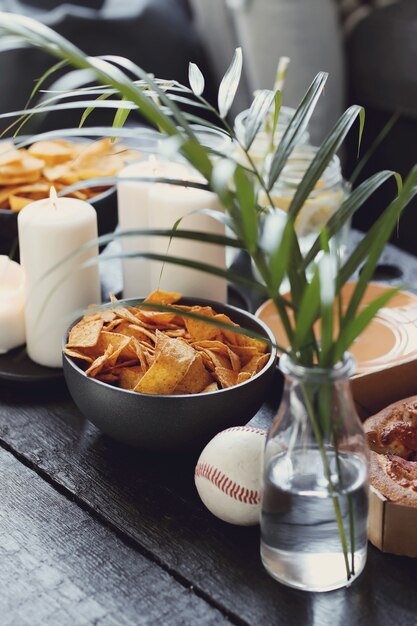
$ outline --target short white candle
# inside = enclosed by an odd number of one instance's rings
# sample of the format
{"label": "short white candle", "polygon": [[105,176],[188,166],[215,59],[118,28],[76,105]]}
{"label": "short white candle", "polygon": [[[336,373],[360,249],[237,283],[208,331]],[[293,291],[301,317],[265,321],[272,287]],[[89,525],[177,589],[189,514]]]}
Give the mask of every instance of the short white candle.
{"label": "short white candle", "polygon": [[[186,179],[190,170],[182,164],[160,161],[152,155],[148,160],[134,163],[123,169],[119,174],[120,179],[117,186],[118,194],[118,218],[120,230],[133,230],[150,228],[149,217],[151,210],[149,203],[149,193],[156,183],[143,181],[124,179],[138,177],[155,177],[175,179]],[[153,262],[139,258],[127,258],[122,261],[123,271],[123,291],[124,297],[138,297],[148,295],[155,287],[152,283],[150,268]],[[141,237],[124,237],[120,239],[123,253],[150,252],[150,237],[143,236]]]}
{"label": "short white candle", "polygon": [[25,308],[27,351],[30,358],[34,361],[45,366],[58,367],[62,366],[62,353],[61,346],[63,335],[69,324],[69,318],[77,311],[100,301],[100,286],[98,265],[80,269],[83,263],[98,254],[97,246],[71,258],[43,279],[45,274],[66,257],[97,236],[97,219],[95,210],[91,205],[81,200],[70,198],[56,198],[55,190],[51,190],[51,198],[34,202],[28,205],[18,215],[18,226],[21,262],[26,278],[26,304]]}
{"label": "short white candle", "polygon": [[14,348],[23,345],[25,341],[24,302],[24,274],[21,266],[17,263],[11,260],[6,256],[0,256],[0,353],[5,353]]}
{"label": "short white candle", "polygon": [[[216,196],[211,192],[187,187],[126,179],[130,177],[147,177],[190,180],[197,180],[199,175],[186,164],[161,161],[152,156],[148,160],[130,165],[119,173],[118,196],[119,225],[122,230],[144,229],[148,228],[171,229],[179,218],[184,218],[180,228],[220,234],[224,234],[224,225],[207,216],[188,214],[203,208],[220,209]],[[128,258],[123,260],[124,297],[144,296],[156,289],[176,290],[188,296],[198,296],[223,301],[227,299],[227,285],[224,279],[173,264],[165,263],[161,276],[162,262]],[[168,249],[169,238],[163,237],[121,237],[122,252],[132,253],[140,251],[171,255],[204,262],[225,269],[225,252],[223,247],[180,239],[173,239]]]}

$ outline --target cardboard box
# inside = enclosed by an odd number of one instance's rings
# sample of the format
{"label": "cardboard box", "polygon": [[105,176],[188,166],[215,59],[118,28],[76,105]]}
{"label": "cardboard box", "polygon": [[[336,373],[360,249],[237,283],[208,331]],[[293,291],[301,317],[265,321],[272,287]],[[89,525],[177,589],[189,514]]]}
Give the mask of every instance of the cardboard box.
{"label": "cardboard box", "polygon": [[[417,557],[417,508],[401,505],[390,501],[376,489],[372,485],[370,489],[369,508],[368,537],[371,543],[383,552],[412,557]],[[406,362],[381,370],[354,376],[351,380],[351,386],[358,414],[364,420],[390,404],[413,395],[417,395],[417,360],[412,359]]]}
{"label": "cardboard box", "polygon": [[414,357],[411,359],[383,369],[354,375],[351,379],[351,387],[355,403],[358,413],[362,420],[376,413],[385,407],[392,403],[413,395],[417,395],[417,359]]}
{"label": "cardboard box", "polygon": [[373,487],[370,488],[368,538],[373,545],[382,551],[403,556],[417,557],[417,508],[409,507],[392,502],[388,500],[377,490]]}

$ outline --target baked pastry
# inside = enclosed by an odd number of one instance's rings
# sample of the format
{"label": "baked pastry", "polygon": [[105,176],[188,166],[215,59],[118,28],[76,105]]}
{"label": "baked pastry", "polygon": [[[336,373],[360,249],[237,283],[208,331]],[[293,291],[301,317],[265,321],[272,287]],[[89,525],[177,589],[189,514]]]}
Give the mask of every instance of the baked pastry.
{"label": "baked pastry", "polygon": [[385,497],[392,501],[409,506],[417,507],[417,395],[390,405],[365,421],[364,426],[369,446],[371,450],[370,481]]}

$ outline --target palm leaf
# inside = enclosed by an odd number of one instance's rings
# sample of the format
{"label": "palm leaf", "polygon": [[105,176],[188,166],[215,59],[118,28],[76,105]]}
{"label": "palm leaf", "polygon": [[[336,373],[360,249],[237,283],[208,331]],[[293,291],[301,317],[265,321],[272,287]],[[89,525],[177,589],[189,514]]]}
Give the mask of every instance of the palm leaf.
{"label": "palm leaf", "polygon": [[273,157],[270,168],[267,186],[269,190],[272,188],[282,171],[294,147],[306,129],[315,107],[326,82],[328,74],[321,72],[315,78],[289,124]]}
{"label": "palm leaf", "polygon": [[321,342],[319,364],[322,367],[331,367],[332,363],[333,337],[334,309],[334,304],[336,296],[336,281],[335,283],[336,267],[335,259],[331,254],[327,252],[318,260],[318,269],[320,288],[321,331]]}
{"label": "palm leaf", "polygon": [[242,69],[242,52],[241,48],[236,48],[232,61],[223,78],[220,84],[218,95],[218,107],[221,118],[225,118],[227,115],[231,107],[239,85]]}
{"label": "palm leaf", "polygon": [[[350,220],[356,212],[376,190],[392,177],[394,177],[397,183],[397,189],[400,190],[402,183],[401,176],[395,172],[387,170],[375,174],[365,181],[350,194],[335,213],[332,215],[326,224],[326,228],[331,239]],[[318,235],[315,241],[303,260],[303,268],[306,269],[317,255],[321,248],[320,235]]]}
{"label": "palm leaf", "polygon": [[374,223],[339,270],[338,275],[338,290],[352,275],[360,266],[372,250],[376,247],[381,251],[389,238],[404,209],[417,192],[417,166],[410,173],[405,182],[398,196],[385,210]]}
{"label": "palm leaf", "polygon": [[[417,192],[417,167],[415,167],[409,175],[404,184],[404,186],[397,197],[375,223],[358,247],[362,249],[363,242],[368,239],[368,249],[366,255],[366,261],[362,269],[349,303],[344,319],[345,320],[353,319],[362,299],[368,285],[373,275],[380,256],[386,244],[394,229],[399,217],[407,204]],[[345,267],[341,267],[341,271],[345,271]],[[339,274],[339,285],[341,284]]]}
{"label": "palm leaf", "polygon": [[189,82],[192,90],[195,95],[199,96],[203,93],[205,84],[203,75],[201,71],[198,66],[194,63],[189,62]]}
{"label": "palm leaf", "polygon": [[252,254],[256,248],[258,236],[257,229],[258,231],[257,213],[256,209],[257,205],[256,201],[256,197],[253,185],[245,171],[239,166],[237,166],[234,173],[234,179],[236,186],[236,193],[240,208],[241,234],[247,251]]}
{"label": "palm leaf", "polygon": [[[127,231],[119,230],[113,233],[103,235],[84,244],[69,254],[63,257],[43,275],[42,280],[56,271],[60,266],[94,248],[98,246],[106,245],[111,242],[126,238],[137,237],[147,237],[152,236],[184,239],[217,245],[228,246],[236,248],[242,248],[242,242],[238,239],[213,233],[208,233],[200,231],[163,229],[131,229]],[[257,281],[252,281],[256,288]]]}
{"label": "palm leaf", "polygon": [[[104,93],[100,95],[99,95],[94,103],[86,108],[84,106],[81,108],[85,108],[85,110],[82,115],[80,121],[79,127],[81,128],[85,123],[88,118],[91,114],[97,107],[98,103],[109,98],[111,94]],[[108,107],[108,102],[107,105]]]}
{"label": "palm leaf", "polygon": [[299,306],[297,311],[295,332],[292,349],[294,353],[301,351],[304,353],[308,348],[311,352],[314,347],[314,341],[312,344],[312,331],[313,325],[318,316],[320,308],[320,283],[318,269],[315,268],[313,276],[310,282],[307,286],[304,292]]}
{"label": "palm leaf", "polygon": [[359,144],[362,135],[364,120],[364,113],[363,108],[355,105],[345,111],[318,150],[314,158],[297,188],[289,208],[289,214],[295,219],[310,194],[321,176],[339,148],[342,144],[348,132],[358,116],[360,117]]}
{"label": "palm leaf", "polygon": [[337,340],[334,350],[334,358],[336,362],[341,359],[344,353],[348,350],[355,340],[365,329],[375,316],[380,309],[399,291],[400,287],[393,287],[367,305],[359,314],[351,318],[347,319],[345,324]]}
{"label": "palm leaf", "polygon": [[291,243],[293,239],[291,233],[293,226],[291,222],[285,219],[285,215],[280,212],[273,212],[265,216],[262,227],[261,247],[267,257],[267,267],[270,271],[266,273],[267,277],[267,285],[270,291],[271,297],[277,293],[288,270],[288,265],[291,253]]}
{"label": "palm leaf", "polygon": [[270,146],[271,152],[274,148],[274,141],[280,113],[282,102],[282,91],[276,91],[274,99],[274,111],[272,123],[271,134],[271,139]]}
{"label": "palm leaf", "polygon": [[270,109],[275,98],[275,92],[268,90],[259,90],[256,95],[249,110],[245,123],[245,131],[244,144],[246,149],[248,151],[261,127],[264,120]]}
{"label": "palm leaf", "polygon": [[382,143],[394,127],[400,116],[399,112],[395,112],[390,118],[379,134],[377,136],[366,153],[362,158],[355,168],[351,176],[350,180],[350,184],[353,185],[364,168],[378,148]]}

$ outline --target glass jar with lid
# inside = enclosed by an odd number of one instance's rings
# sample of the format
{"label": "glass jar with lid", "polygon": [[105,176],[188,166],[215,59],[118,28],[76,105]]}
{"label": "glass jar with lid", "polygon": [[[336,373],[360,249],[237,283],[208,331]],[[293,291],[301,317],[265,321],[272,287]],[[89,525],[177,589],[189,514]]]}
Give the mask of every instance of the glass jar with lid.
{"label": "glass jar with lid", "polygon": [[[343,179],[339,157],[334,156],[303,205],[296,219],[295,228],[302,255],[306,256],[320,232],[331,217],[337,211],[348,196],[350,191],[349,183]],[[318,151],[317,147],[306,145],[299,146],[293,151],[277,181],[267,197],[266,192],[260,191],[258,202],[261,206],[270,207],[272,202],[274,211],[287,212],[289,208],[299,185],[304,175]],[[339,263],[343,262],[347,254],[350,222],[346,223],[329,241],[330,248],[337,258]],[[284,279],[280,288],[281,293],[288,291],[289,287],[288,279]],[[261,276],[252,262],[253,275],[262,283]],[[308,280],[312,277],[312,267],[306,271]]]}
{"label": "glass jar with lid", "polygon": [[[349,195],[349,185],[343,178],[339,157],[334,156],[302,207],[296,219],[295,226],[302,254],[305,255],[311,247],[320,231]],[[299,146],[294,150],[282,172],[270,193],[270,198],[275,208],[280,209],[287,212],[290,206],[297,189],[304,175],[318,151],[317,147],[306,145]],[[331,241],[331,247],[342,259],[345,255],[347,250],[347,240],[350,224],[346,224]],[[265,193],[260,193],[260,204],[266,206],[271,204]]]}

